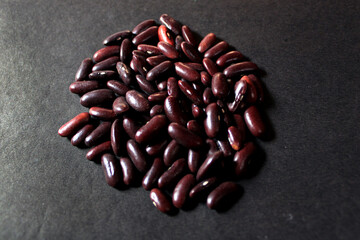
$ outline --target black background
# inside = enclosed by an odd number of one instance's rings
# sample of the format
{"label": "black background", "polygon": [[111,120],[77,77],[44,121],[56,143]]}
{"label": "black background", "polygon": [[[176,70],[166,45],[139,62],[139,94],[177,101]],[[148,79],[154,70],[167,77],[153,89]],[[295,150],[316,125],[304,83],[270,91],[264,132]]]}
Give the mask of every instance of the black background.
{"label": "black background", "polygon": [[[0,81],[1,85],[0,108],[0,239],[238,239],[358,239],[360,232],[360,192],[359,125],[360,115],[359,42],[360,5],[358,1],[206,1],[202,0],[186,1],[67,1],[29,0],[25,1],[1,0],[0,5]],[[69,93],[68,88],[82,59],[89,57],[102,46],[102,40],[111,33],[132,28],[142,20],[153,18],[157,20],[162,13],[167,13],[193,29],[203,36],[210,32],[227,41],[261,67],[267,74],[262,78],[272,99],[266,112],[276,133],[274,140],[259,143],[266,153],[265,165],[256,177],[239,183],[246,189],[243,197],[226,213],[218,213],[201,204],[191,211],[181,211],[175,216],[164,215],[154,208],[146,191],[141,188],[119,191],[107,186],[100,166],[86,160],[86,151],[74,148],[67,139],[57,136],[57,130],[62,124],[85,109],[80,105],[78,96]]]}

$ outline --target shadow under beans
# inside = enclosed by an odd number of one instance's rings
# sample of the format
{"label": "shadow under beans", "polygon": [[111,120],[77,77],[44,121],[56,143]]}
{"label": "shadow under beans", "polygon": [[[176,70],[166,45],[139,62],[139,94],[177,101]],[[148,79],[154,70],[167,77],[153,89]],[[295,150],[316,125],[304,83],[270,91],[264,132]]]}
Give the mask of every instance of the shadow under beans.
{"label": "shadow under beans", "polygon": [[244,190],[242,186],[239,186],[239,190],[233,193],[222,200],[220,201],[218,206],[215,210],[219,213],[224,213],[230,210],[239,200],[243,195],[244,194]]}

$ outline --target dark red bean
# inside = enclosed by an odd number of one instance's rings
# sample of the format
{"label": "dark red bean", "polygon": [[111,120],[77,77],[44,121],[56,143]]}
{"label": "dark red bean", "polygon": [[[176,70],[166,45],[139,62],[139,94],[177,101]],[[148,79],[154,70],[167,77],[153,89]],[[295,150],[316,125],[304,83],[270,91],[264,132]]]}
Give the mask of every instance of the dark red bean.
{"label": "dark red bean", "polygon": [[128,39],[124,39],[121,44],[120,49],[120,61],[126,63],[128,63],[131,59],[132,48],[132,44],[130,40]]}
{"label": "dark red bean", "polygon": [[119,57],[117,56],[112,56],[114,57],[110,57],[102,61],[97,63],[93,66],[92,71],[98,71],[111,69],[115,67],[117,62],[119,61]]}
{"label": "dark red bean", "polygon": [[203,65],[208,73],[212,76],[218,72],[218,70],[216,64],[209,58],[204,58],[202,62],[203,62]]}
{"label": "dark red bean", "polygon": [[155,87],[148,81],[141,75],[136,75],[136,79],[138,84],[142,91],[148,94],[151,94],[156,92],[157,91]]}
{"label": "dark red bean", "polygon": [[207,177],[212,174],[212,172],[213,170],[218,167],[224,155],[223,154],[220,150],[209,155],[201,165],[198,171],[197,170],[196,179],[197,181],[201,180]]}
{"label": "dark red bean", "polygon": [[153,156],[159,155],[163,153],[163,151],[167,145],[168,141],[165,139],[166,140],[161,140],[154,143],[151,143],[151,145],[147,145],[145,149],[148,155]]}
{"label": "dark red bean", "polygon": [[78,146],[84,143],[85,138],[94,130],[95,126],[91,124],[87,124],[76,133],[71,139],[71,144],[74,146]]}
{"label": "dark red bean", "polygon": [[109,136],[110,131],[111,127],[111,122],[102,122],[86,137],[84,142],[86,146],[91,147],[96,145],[97,144],[98,144]]}
{"label": "dark red bean", "polygon": [[158,48],[162,53],[162,54],[171,59],[175,59],[179,57],[179,53],[178,52],[173,45],[170,44],[166,42],[158,42],[157,46]]}
{"label": "dark red bean", "polygon": [[245,110],[244,115],[244,119],[247,126],[251,133],[256,137],[261,137],[265,134],[266,128],[260,113],[256,107],[257,106],[251,106]]}
{"label": "dark red bean", "polygon": [[245,123],[242,116],[239,114],[233,114],[233,118],[237,128],[241,133],[241,138],[245,140],[246,134],[246,128]]}
{"label": "dark red bean", "polygon": [[167,80],[162,80],[164,81],[157,81],[157,89],[160,91],[166,91],[167,89]]}
{"label": "dark red bean", "polygon": [[212,79],[210,75],[209,76],[208,72],[203,71],[200,73],[201,79],[202,84],[206,86],[210,86],[211,84]]}
{"label": "dark red bean", "polygon": [[120,77],[125,84],[125,85],[129,86],[130,85],[134,82],[134,77],[131,68],[124,63],[122,62],[117,62],[116,67],[117,70]]}
{"label": "dark red bean", "polygon": [[217,44],[209,49],[204,53],[204,57],[207,58],[214,58],[218,57],[221,53],[225,52],[229,47],[229,45],[226,41],[222,41]]}
{"label": "dark red bean", "polygon": [[100,107],[91,107],[89,110],[89,114],[92,116],[101,120],[114,120],[115,116],[116,117],[115,113],[112,109],[108,109]]}
{"label": "dark red bean", "polygon": [[188,154],[188,166],[190,170],[192,173],[196,173],[198,170],[202,162],[201,161],[201,152],[197,150],[195,150],[189,149]]}
{"label": "dark red bean", "polygon": [[118,81],[114,80],[111,80],[107,81],[107,87],[117,94],[121,96],[125,95],[128,90],[129,92],[129,88],[124,84]]}
{"label": "dark red bean", "polygon": [[162,24],[163,24],[176,35],[179,35],[181,33],[181,29],[182,25],[177,21],[173,18],[166,14],[162,14],[160,17],[160,20]]}
{"label": "dark red bean", "polygon": [[220,67],[224,67],[232,63],[237,62],[243,59],[243,55],[238,51],[231,51],[224,54],[217,59],[216,64]]}
{"label": "dark red bean", "polygon": [[109,36],[104,39],[103,44],[108,46],[109,45],[119,44],[124,38],[127,38],[131,36],[132,35],[130,31],[128,30],[124,30],[126,31],[121,31],[113,34]]}
{"label": "dark red bean", "polygon": [[199,44],[198,49],[199,52],[202,53],[203,53],[211,47],[213,46],[213,45],[216,41],[216,35],[214,33],[210,33],[204,37]]}
{"label": "dark red bean", "polygon": [[213,76],[211,86],[213,95],[219,99],[225,99],[229,93],[229,88],[225,75],[221,73],[217,73]]}
{"label": "dark red bean", "polygon": [[181,62],[177,62],[173,65],[175,65],[175,70],[177,74],[178,75],[186,80],[191,81],[196,81],[200,80],[200,74],[194,69]]}
{"label": "dark red bean", "polygon": [[235,83],[234,92],[235,98],[234,96],[234,101],[228,104],[228,108],[231,112],[235,112],[243,99],[247,91],[247,87],[248,85],[245,79],[241,79]]}
{"label": "dark red bean", "polygon": [[[137,49],[147,54],[148,55],[161,55],[162,53],[160,49],[156,46],[145,44],[141,44],[137,46]],[[144,57],[146,57],[145,55]]]}
{"label": "dark red bean", "polygon": [[120,47],[116,45],[114,46],[109,46],[99,49],[93,56],[93,60],[96,62],[100,62],[110,57],[115,56],[119,56],[119,53]]}
{"label": "dark red bean", "polygon": [[163,102],[168,95],[167,96],[167,91],[160,91],[155,93],[154,93],[148,96],[148,98],[149,102]]}
{"label": "dark red bean", "polygon": [[167,91],[169,96],[174,96],[172,97],[178,98],[179,96],[179,88],[177,82],[177,81],[174,77],[170,77],[169,79],[168,77],[167,84]]}
{"label": "dark red bean", "polygon": [[154,138],[154,136],[155,136],[161,132],[167,125],[167,119],[165,115],[156,115],[136,132],[135,136],[135,140],[139,143],[147,142]]}
{"label": "dark red bean", "polygon": [[153,117],[160,114],[164,113],[164,109],[163,105],[154,105],[150,110],[150,117]]}
{"label": "dark red bean", "polygon": [[215,99],[213,95],[212,90],[210,87],[207,87],[203,92],[203,100],[204,104],[208,105],[209,104],[215,101]]}
{"label": "dark red bean", "polygon": [[77,94],[84,94],[93,90],[99,89],[100,87],[100,85],[98,81],[75,81],[77,82],[73,82],[69,87],[70,92]]}
{"label": "dark red bean", "polygon": [[186,160],[183,158],[177,160],[159,177],[158,182],[158,187],[161,188],[165,188],[173,186],[181,177],[186,170]]}
{"label": "dark red bean", "polygon": [[101,158],[101,165],[102,165],[105,177],[105,179],[108,185],[114,187],[118,186],[121,182],[121,172],[118,160],[115,156],[109,153],[105,153]]}
{"label": "dark red bean", "polygon": [[105,153],[111,152],[111,143],[110,141],[106,141],[94,147],[87,152],[86,157],[88,160],[93,161],[97,160],[99,158]]}
{"label": "dark red bean", "polygon": [[161,158],[155,158],[153,163],[151,167],[147,173],[145,175],[142,181],[142,185],[144,189],[148,191],[149,190],[155,187],[157,187],[157,183],[159,178],[163,172],[165,168],[165,167]]}
{"label": "dark red bean", "polygon": [[183,36],[178,35],[177,37],[176,35],[175,42],[175,47],[177,51],[181,51],[181,43],[185,40],[181,37]]}
{"label": "dark red bean", "polygon": [[173,194],[172,201],[174,206],[178,208],[182,208],[186,202],[189,193],[191,189],[195,184],[195,177],[191,174],[187,174],[178,182],[173,192]]}
{"label": "dark red bean", "polygon": [[239,186],[236,183],[232,182],[224,182],[214,189],[209,195],[207,199],[207,206],[211,209],[216,209],[220,207],[224,201],[230,197],[234,194],[237,194],[240,190]]}
{"label": "dark red bean", "polygon": [[58,131],[58,134],[63,137],[66,137],[74,135],[78,130],[87,124],[90,120],[90,114],[86,112],[84,112],[79,114],[69,121],[61,126]]}
{"label": "dark red bean", "polygon": [[206,133],[209,138],[215,138],[218,133],[220,129],[220,113],[218,105],[216,103],[212,103],[208,105],[205,110],[206,114],[206,118],[204,121],[204,125],[205,131]]}
{"label": "dark red bean", "polygon": [[80,104],[84,106],[85,107],[90,107],[100,105],[104,105],[112,103],[112,102],[115,98],[115,96],[112,90],[108,89],[98,89],[89,92],[83,95],[80,99]]}
{"label": "dark red bean", "polygon": [[150,110],[150,104],[148,100],[141,94],[135,90],[131,90],[126,93],[126,100],[129,105],[135,110],[141,112],[146,112]]}
{"label": "dark red bean", "polygon": [[167,43],[173,46],[175,45],[175,43],[173,37],[166,27],[165,25],[160,25],[158,29],[158,33],[159,41],[162,41]]}
{"label": "dark red bean", "polygon": [[99,71],[95,71],[90,73],[89,76],[88,76],[90,80],[98,80],[102,81],[106,80],[113,79],[117,78],[118,76],[116,72],[111,70],[103,70]]}
{"label": "dark red bean", "polygon": [[238,151],[242,146],[242,144],[244,140],[241,132],[238,128],[234,126],[230,126],[228,129],[228,140],[232,148],[236,151]]}
{"label": "dark red bean", "polygon": [[165,99],[164,103],[164,107],[165,113],[170,122],[176,122],[182,125],[185,125],[187,121],[187,117],[185,113],[182,110],[179,103],[178,98],[177,98],[173,96],[169,96]]}
{"label": "dark red bean", "polygon": [[76,73],[75,77],[75,81],[81,81],[87,78],[88,76],[91,72],[92,66],[93,66],[93,62],[91,58],[85,58],[80,65]]}
{"label": "dark red bean", "polygon": [[202,146],[203,142],[202,138],[200,136],[196,135],[183,126],[177,123],[171,123],[168,128],[168,132],[170,136],[171,137],[177,141],[177,143],[178,143],[188,148],[195,149],[196,149]]}
{"label": "dark red bean", "polygon": [[223,72],[226,77],[229,78],[235,77],[240,75],[241,73],[249,71],[257,70],[258,68],[256,64],[252,62],[246,61],[244,62],[236,63],[229,66],[230,67],[225,68]]}
{"label": "dark red bean", "polygon": [[125,131],[131,139],[135,139],[135,135],[137,131],[141,126],[138,125],[133,119],[126,117],[123,120],[123,127]]}
{"label": "dark red bean", "polygon": [[135,170],[133,164],[130,160],[130,159],[125,157],[121,157],[119,160],[123,175],[123,180],[124,184],[129,185],[130,185],[134,182],[135,178]]}
{"label": "dark red bean", "polygon": [[264,101],[264,92],[261,81],[253,74],[249,74],[251,75],[248,75],[249,79],[252,81],[256,88],[258,94],[257,94],[258,96],[257,98],[260,104],[261,103]]}
{"label": "dark red bean", "polygon": [[119,116],[128,111],[130,108],[129,104],[126,101],[125,97],[124,96],[120,96],[114,100],[112,107],[114,113]]}
{"label": "dark red bean", "polygon": [[[133,50],[132,53],[132,55],[136,55],[141,56],[145,58],[149,56],[149,54],[145,52],[140,50]],[[139,49],[140,45],[141,46],[146,44],[141,44],[136,47]],[[155,46],[151,46],[153,47],[157,48]],[[150,46],[149,44],[148,46]]]}
{"label": "dark red bean", "polygon": [[141,75],[145,77],[148,71],[149,71],[147,63],[145,58],[141,56],[137,55],[133,55],[132,61],[135,68]]}
{"label": "dark red bean", "polygon": [[201,60],[202,58],[200,53],[189,43],[184,41],[184,42],[181,43],[181,48],[184,53],[189,59],[190,61],[197,62],[201,62]]}
{"label": "dark red bean", "polygon": [[126,145],[128,154],[133,163],[138,170],[142,173],[146,172],[148,168],[148,165],[146,160],[146,156],[145,154],[137,143],[132,139],[131,139],[129,140],[128,140]]}
{"label": "dark red bean", "polygon": [[163,157],[164,164],[167,166],[170,166],[180,155],[182,150],[183,150],[182,146],[177,143],[176,140],[172,140],[167,146],[165,149]]}
{"label": "dark red bean", "polygon": [[123,130],[122,123],[120,119],[116,119],[112,124],[110,132],[111,142],[112,149],[115,155],[120,156],[121,154],[121,149],[122,151],[121,145],[124,141],[123,142],[124,137],[122,136],[123,134]]}
{"label": "dark red bean", "polygon": [[132,33],[136,35],[152,26],[156,25],[156,24],[155,20],[151,19],[147,19],[149,20],[146,20],[140,23],[136,26],[134,28],[132,31]]}
{"label": "dark red bean", "polygon": [[161,63],[153,68],[147,73],[146,78],[149,81],[153,81],[155,80],[162,75],[173,68],[173,63],[170,61],[165,61]]}
{"label": "dark red bean", "polygon": [[197,46],[197,41],[192,31],[188,26],[184,25],[182,27],[182,36],[186,42],[187,42],[193,46]]}
{"label": "dark red bean", "polygon": [[216,140],[216,144],[217,144],[219,150],[223,152],[224,157],[229,157],[233,155],[233,150],[228,141],[226,138],[222,138],[224,139],[220,139]]}
{"label": "dark red bean", "polygon": [[203,63],[189,62],[183,62],[184,64],[192,68],[197,71],[203,71],[205,70],[203,65],[201,64]]}
{"label": "dark red bean", "polygon": [[158,27],[157,26],[153,26],[148,28],[147,29],[140,33],[132,39],[132,43],[136,46],[154,38],[158,36],[157,35]]}
{"label": "dark red bean", "polygon": [[132,70],[136,73],[138,73],[138,71],[135,65],[134,60],[133,58],[132,58],[129,65]]}
{"label": "dark red bean", "polygon": [[150,198],[152,201],[155,207],[160,211],[164,213],[168,213],[172,210],[172,206],[170,201],[166,195],[160,190],[156,188],[155,188],[151,190],[150,194]]}
{"label": "dark red bean", "polygon": [[194,118],[202,118],[204,116],[204,112],[203,109],[194,104],[191,105],[192,109],[192,114]]}
{"label": "dark red bean", "polygon": [[234,161],[235,165],[235,173],[238,177],[239,176],[243,175],[246,170],[246,168],[249,163],[256,152],[256,146],[251,142],[249,142],[243,145],[245,146],[239,151],[235,153],[233,161]]}
{"label": "dark red bean", "polygon": [[153,56],[146,58],[146,60],[149,65],[153,66],[153,67],[158,65],[163,62],[167,60],[167,57],[163,55],[156,55],[158,56]]}
{"label": "dark red bean", "polygon": [[202,105],[203,103],[202,98],[199,94],[190,84],[183,80],[179,80],[178,83],[178,87],[179,85],[180,89],[185,95],[188,98],[197,105]]}
{"label": "dark red bean", "polygon": [[216,143],[213,139],[206,139],[206,143],[209,147],[208,154],[208,156],[219,150],[219,149]]}
{"label": "dark red bean", "polygon": [[249,103],[255,103],[258,99],[258,95],[257,90],[253,82],[248,76],[244,76],[240,79],[243,80],[245,80],[247,84],[246,97],[246,101]]}
{"label": "dark red bean", "polygon": [[212,177],[199,182],[198,184],[193,187],[189,193],[189,197],[195,199],[199,199],[202,197],[206,196],[216,185],[218,181],[217,177]]}

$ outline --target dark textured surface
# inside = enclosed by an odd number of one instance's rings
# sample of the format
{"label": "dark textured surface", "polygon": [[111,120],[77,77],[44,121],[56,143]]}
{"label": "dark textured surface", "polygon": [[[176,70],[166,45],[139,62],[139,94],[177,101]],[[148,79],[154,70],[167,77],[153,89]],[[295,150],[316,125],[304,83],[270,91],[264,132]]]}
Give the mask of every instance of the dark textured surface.
{"label": "dark textured surface", "polygon": [[[360,139],[359,28],[359,1],[284,1],[143,1],[27,1],[1,0],[0,5],[0,81],[1,85],[0,106],[0,239],[109,239],[113,237],[123,239],[355,239],[360,235],[360,174],[359,143]],[[158,19],[162,13],[167,13],[186,24],[203,36],[211,31],[227,41],[260,66],[268,74],[262,78],[274,102],[266,110],[276,132],[275,140],[260,143],[267,155],[265,164],[257,176],[241,183],[245,190],[244,196],[226,213],[218,213],[201,204],[191,211],[181,211],[175,216],[167,216],[156,210],[149,199],[149,193],[140,188],[119,191],[107,186],[100,166],[86,160],[86,151],[74,148],[67,139],[57,136],[57,130],[62,124],[85,109],[79,103],[79,98],[67,90],[82,59],[92,56],[106,36],[116,31],[133,28],[138,22],[150,18]]]}

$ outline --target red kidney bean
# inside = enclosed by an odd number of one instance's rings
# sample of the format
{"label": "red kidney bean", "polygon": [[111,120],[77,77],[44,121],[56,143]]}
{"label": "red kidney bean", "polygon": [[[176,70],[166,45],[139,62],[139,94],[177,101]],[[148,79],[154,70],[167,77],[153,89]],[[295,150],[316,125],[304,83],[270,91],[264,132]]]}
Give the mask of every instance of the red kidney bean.
{"label": "red kidney bean", "polygon": [[159,155],[163,153],[163,151],[167,145],[168,141],[165,139],[166,140],[161,140],[154,143],[151,143],[151,145],[147,145],[145,149],[148,155],[153,156]]}
{"label": "red kidney bean", "polygon": [[132,43],[136,46],[145,42],[146,42],[151,39],[157,37],[158,26],[153,26],[151,27],[150,27],[140,33],[132,39]]}
{"label": "red kidney bean", "polygon": [[112,123],[110,132],[111,146],[113,151],[116,156],[120,156],[121,154],[121,144],[123,143],[122,139],[123,139],[122,133],[123,135],[122,123],[120,119],[117,119]]}
{"label": "red kidney bean", "polygon": [[221,99],[225,99],[229,93],[229,88],[225,75],[221,73],[217,73],[213,76],[211,86],[213,95],[218,98]]}
{"label": "red kidney bean", "polygon": [[129,88],[124,84],[116,80],[111,80],[107,81],[107,87],[113,91],[115,93],[122,96],[126,94],[127,91],[129,91]]}
{"label": "red kidney bean", "polygon": [[100,49],[93,55],[93,60],[96,62],[100,62],[110,57],[114,56],[118,56],[119,54],[120,47],[116,45],[112,46],[108,46]]}
{"label": "red kidney bean", "polygon": [[196,179],[198,181],[203,179],[206,177],[210,177],[208,176],[212,174],[211,173],[220,163],[223,157],[224,156],[222,151],[217,151],[208,156],[205,160],[201,165],[198,171],[197,170]]}
{"label": "red kidney bean", "polygon": [[146,80],[151,81],[153,81],[165,73],[173,68],[173,63],[170,61],[165,61],[161,63],[153,68],[148,72],[146,76]]}
{"label": "red kidney bean", "polygon": [[113,103],[112,108],[114,113],[119,116],[126,112],[130,109],[129,105],[126,101],[125,97],[123,96],[119,96],[121,97],[116,98]]}
{"label": "red kidney bean", "polygon": [[102,141],[107,138],[110,132],[111,126],[112,125],[111,122],[102,122],[85,138],[84,142],[86,146],[90,147],[94,146]]}
{"label": "red kidney bean", "polygon": [[167,118],[163,115],[156,115],[136,132],[135,136],[135,140],[139,143],[147,142],[154,138],[154,136],[155,136],[161,132],[167,125]]}
{"label": "red kidney bean", "polygon": [[112,109],[108,109],[100,107],[91,107],[89,110],[89,114],[92,116],[101,120],[110,121],[110,120],[114,120],[116,117],[115,113]]}
{"label": "red kidney bean", "polygon": [[128,63],[131,59],[132,48],[132,44],[130,40],[128,39],[124,39],[121,44],[120,49],[120,61],[126,63]]}
{"label": "red kidney bean", "polygon": [[156,25],[156,24],[155,20],[151,19],[147,19],[149,20],[146,20],[140,23],[136,26],[134,28],[132,31],[132,33],[136,35],[152,26]]}
{"label": "red kidney bean", "polygon": [[134,55],[132,59],[133,64],[135,68],[142,76],[146,76],[147,72],[149,71],[148,68],[146,60],[144,57],[138,55]]}
{"label": "red kidney bean", "polygon": [[108,46],[109,45],[119,44],[124,38],[127,38],[131,36],[132,35],[130,31],[128,30],[124,30],[126,31],[121,31],[113,34],[109,36],[104,39],[103,44]]}
{"label": "red kidney bean", "polygon": [[202,57],[201,56],[199,52],[189,43],[184,41],[184,42],[181,43],[181,48],[184,53],[189,59],[190,61],[197,62],[201,62]]}
{"label": "red kidney bean", "polygon": [[213,139],[206,139],[206,143],[209,147],[208,154],[208,156],[214,153],[215,151],[216,153],[219,149],[216,143]]}
{"label": "red kidney bean", "polygon": [[260,104],[261,103],[264,101],[264,92],[261,81],[253,74],[249,74],[251,75],[248,75],[249,79],[252,81],[255,86],[257,91],[255,91],[259,94],[257,94],[258,96],[257,98]]}
{"label": "red kidney bean", "polygon": [[216,64],[209,58],[204,58],[202,62],[203,62],[203,65],[208,73],[212,76],[218,72],[218,70]]}
{"label": "red kidney bean", "polygon": [[149,170],[145,175],[142,181],[142,185],[145,190],[149,190],[157,186],[157,183],[159,178],[163,172],[165,168],[165,167],[161,158],[155,158],[153,163],[150,169]]}
{"label": "red kidney bean", "polygon": [[164,113],[164,109],[163,105],[154,105],[150,110],[150,117],[153,117],[160,114]]}
{"label": "red kidney bean", "polygon": [[156,188],[155,188],[151,190],[150,194],[150,198],[152,201],[155,207],[160,211],[164,213],[168,213],[172,210],[172,206],[170,201],[166,195],[160,190]]}
{"label": "red kidney bean", "polygon": [[75,81],[80,81],[86,79],[91,72],[92,66],[93,66],[93,62],[91,58],[85,58],[80,65],[76,73],[75,77]]}
{"label": "red kidney bean", "polygon": [[108,185],[114,187],[118,186],[121,182],[121,172],[120,167],[118,161],[115,156],[109,153],[105,153],[101,158],[101,165],[102,165],[105,177],[105,179]]}
{"label": "red kidney bean", "polygon": [[212,81],[211,77],[208,73],[208,72],[203,71],[200,73],[201,79],[201,81],[204,86],[209,86],[211,85],[211,81]]}
{"label": "red kidney bean", "polygon": [[233,150],[228,141],[225,137],[224,139],[220,139],[216,140],[216,144],[217,144],[219,150],[223,152],[224,157],[228,157],[233,155]]}
{"label": "red kidney bean", "polygon": [[161,188],[161,189],[170,187],[174,185],[181,177],[186,170],[186,160],[183,158],[176,160],[163,174],[159,177],[158,182],[158,187]]}
{"label": "red kidney bean", "polygon": [[240,130],[234,126],[230,126],[228,129],[228,140],[232,148],[236,151],[238,151],[242,146],[242,144],[244,140],[242,134]]}
{"label": "red kidney bean", "polygon": [[203,53],[211,47],[213,46],[213,45],[216,41],[216,35],[214,33],[210,33],[206,35],[201,41],[198,46],[198,51],[201,53]]}
{"label": "red kidney bean", "polygon": [[[150,55],[146,52],[139,50],[133,50],[132,53],[132,55],[136,55],[146,58]],[[141,48],[139,47],[147,44],[141,44],[137,46],[138,49]],[[155,48],[157,47],[150,45],[146,45],[148,46],[155,47]]]}
{"label": "red kidney bean", "polygon": [[177,82],[177,81],[174,77],[170,77],[169,79],[168,77],[167,84],[167,91],[169,96],[174,96],[172,97],[178,98],[179,96],[179,88]]}
{"label": "red kidney bean", "polygon": [[224,52],[229,48],[229,44],[225,41],[221,41],[214,46],[209,49],[204,53],[204,57],[207,58],[215,58],[220,55],[220,54]]}
{"label": "red kidney bean", "polygon": [[171,34],[168,30],[165,25],[160,25],[158,29],[158,33],[159,41],[162,41],[167,43],[173,46],[175,45],[174,39],[173,38]]}
{"label": "red kidney bean", "polygon": [[90,73],[88,77],[89,77],[90,80],[98,80],[102,81],[105,80],[114,79],[118,77],[117,73],[115,71],[109,70],[103,70],[99,71],[95,71]]}
{"label": "red kidney bean", "polygon": [[188,130],[194,133],[199,136],[204,135],[204,131],[202,127],[200,126],[196,120],[191,120],[189,121],[188,121],[186,125]]}
{"label": "red kidney bean", "polygon": [[243,99],[247,91],[247,87],[248,85],[245,79],[240,79],[240,80],[236,82],[234,89],[234,94],[235,96],[234,101],[228,104],[228,108],[231,112],[235,112]]}
{"label": "red kidney bean", "polygon": [[69,87],[69,91],[76,94],[84,94],[93,90],[99,89],[100,87],[100,85],[98,81],[75,81],[77,82],[73,82]]}
{"label": "red kidney bean", "polygon": [[190,84],[183,80],[179,80],[178,83],[178,85],[180,89],[185,95],[188,98],[197,105],[201,105],[203,104],[201,96],[198,93]]}
{"label": "red kidney bean", "polygon": [[146,58],[146,62],[150,65],[154,67],[167,60],[167,57],[163,55],[155,55],[157,56],[153,56]]}
{"label": "red kidney bean", "polygon": [[192,109],[192,114],[194,118],[202,118],[204,116],[204,112],[203,109],[194,104],[191,105]]}
{"label": "red kidney bean", "polygon": [[195,199],[195,198],[199,199],[202,197],[206,196],[216,185],[218,181],[218,178],[216,177],[212,177],[202,181],[197,184],[191,189],[189,193],[189,197]]}
{"label": "red kidney bean", "polygon": [[176,35],[175,42],[175,47],[177,51],[181,51],[181,43],[185,40],[181,37],[183,36],[178,35],[177,37]]}
{"label": "red kidney bean", "polygon": [[[141,44],[137,46],[137,49],[147,54],[148,55],[161,55],[162,53],[160,49],[156,46],[145,44]],[[144,57],[146,57],[145,55]]]}
{"label": "red kidney bean", "polygon": [[251,133],[256,137],[262,137],[265,133],[266,129],[265,125],[263,121],[260,113],[256,107],[257,106],[251,106],[245,110],[244,115],[244,119],[247,126]]}
{"label": "red kidney bean", "polygon": [[195,150],[189,149],[188,154],[188,167],[192,173],[196,173],[198,170],[201,164],[201,152],[197,150]]}
{"label": "red kidney bean", "polygon": [[85,138],[94,130],[95,126],[91,124],[87,124],[78,131],[71,139],[71,144],[74,146],[78,146],[84,143]]}
{"label": "red kidney bean", "polygon": [[142,173],[146,172],[148,168],[148,165],[146,159],[145,154],[137,143],[132,139],[128,140],[126,145],[128,154],[133,163],[138,170]]}
{"label": "red kidney bean", "polygon": [[137,125],[137,124],[132,118],[126,117],[123,120],[123,127],[125,131],[131,139],[135,139],[135,135],[137,131],[141,126]]}
{"label": "red kidney bean", "polygon": [[110,57],[102,61],[97,63],[92,67],[92,71],[99,71],[103,70],[112,69],[112,68],[117,65],[115,64],[119,61],[119,57],[117,56],[112,56],[114,57]]}
{"label": "red kidney bean", "polygon": [[157,85],[157,89],[160,91],[166,91],[167,89],[167,80],[164,80],[160,81],[162,80],[158,81],[160,80],[156,81]]}
{"label": "red kidney bean", "polygon": [[243,59],[243,55],[238,51],[231,51],[224,54],[217,59],[216,64],[220,67],[224,67],[232,63],[237,62]]}
{"label": "red kidney bean", "polygon": [[177,98],[173,96],[169,96],[165,99],[164,103],[164,107],[165,113],[170,122],[174,122],[178,123],[182,125],[185,125],[187,121],[187,117],[185,113],[182,110],[179,103],[178,98]]}
{"label": "red kidney bean", "polygon": [[214,94],[213,96],[212,89],[209,87],[207,87],[203,92],[203,100],[204,104],[208,105],[209,104],[213,102],[214,102],[215,98],[214,100]]}
{"label": "red kidney bean", "polygon": [[194,69],[188,66],[181,62],[177,62],[173,65],[175,65],[175,70],[178,75],[186,80],[191,81],[196,81],[200,80],[200,74]]}
{"label": "red kidney bean", "polygon": [[150,104],[148,100],[141,94],[135,90],[131,90],[126,93],[126,100],[129,105],[135,110],[141,112],[146,112],[150,110]]}
{"label": "red kidney bean", "polygon": [[58,134],[63,137],[66,137],[74,135],[78,130],[87,124],[90,120],[90,114],[86,112],[84,112],[79,114],[69,121],[61,126],[58,131]]}
{"label": "red kidney bean", "polygon": [[110,141],[106,141],[94,147],[87,152],[86,157],[88,160],[93,161],[97,160],[99,158],[105,153],[111,152],[111,143]]}
{"label": "red kidney bean", "polygon": [[246,171],[246,167],[251,160],[254,155],[256,151],[256,146],[251,142],[249,142],[243,145],[245,146],[239,151],[235,153],[233,160],[235,164],[235,173],[237,176],[241,176]]}
{"label": "red kidney bean", "polygon": [[240,190],[239,186],[236,183],[227,181],[221,184],[212,191],[209,195],[207,199],[207,206],[211,209],[216,209],[220,207],[221,207],[222,202],[233,195],[233,194],[237,194]]}
{"label": "red kidney bean", "polygon": [[215,138],[218,133],[220,129],[220,112],[217,104],[216,103],[212,103],[208,105],[205,110],[206,114],[206,118],[204,121],[204,128],[206,133],[209,138]]}
{"label": "red kidney bean", "polygon": [[170,44],[166,42],[158,42],[157,46],[160,51],[167,57],[171,59],[175,59],[179,57],[179,53],[178,52],[175,48],[175,47]]}
{"label": "red kidney bean", "polygon": [[201,63],[189,62],[184,62],[182,63],[192,68],[197,71],[203,71],[204,69],[203,65]]}
{"label": "red kidney bean", "polygon": [[196,149],[202,146],[203,142],[202,138],[200,136],[196,135],[183,126],[177,123],[171,123],[168,127],[168,132],[170,136],[171,137],[177,141],[177,143],[181,144],[183,146],[188,147],[186,148]]}
{"label": "red kidney bean", "polygon": [[167,146],[165,149],[163,156],[164,165],[169,166],[180,156],[182,149],[183,151],[182,146],[177,143],[176,140],[172,140]]}
{"label": "red kidney bean", "polygon": [[134,79],[131,68],[124,63],[122,62],[117,62],[116,67],[117,70],[120,77],[125,84],[125,85],[129,86],[130,85],[134,82]]}
{"label": "red kidney bean", "polygon": [[154,86],[141,75],[136,75],[136,79],[138,84],[142,91],[146,93],[147,94],[151,94],[156,92],[157,91]]}
{"label": "red kidney bean", "polygon": [[162,14],[160,17],[160,20],[163,25],[164,25],[176,35],[178,35],[180,34],[182,25],[177,21],[173,18],[166,14]]}
{"label": "red kidney bean", "polygon": [[197,41],[192,31],[188,26],[184,25],[182,27],[182,36],[186,42],[187,42],[193,46],[197,46]]}
{"label": "red kidney bean", "polygon": [[173,205],[178,208],[182,208],[184,205],[188,197],[188,195],[191,189],[195,184],[195,177],[191,174],[187,174],[178,182],[173,192],[173,195],[172,199]]}
{"label": "red kidney bean", "polygon": [[124,184],[129,185],[130,185],[134,182],[135,178],[135,170],[133,165],[129,158],[123,157],[122,156],[119,160],[123,175],[123,180]]}
{"label": "red kidney bean", "polygon": [[154,93],[148,96],[148,98],[149,102],[163,102],[168,95],[167,96],[167,91],[160,91],[155,93]]}
{"label": "red kidney bean", "polygon": [[245,80],[247,84],[246,101],[249,103],[255,103],[257,101],[258,97],[257,90],[254,84],[248,76],[244,76],[240,79],[243,80]]}
{"label": "red kidney bean", "polygon": [[258,68],[256,64],[252,62],[246,61],[244,62],[236,63],[229,66],[230,67],[225,68],[223,72],[226,77],[229,78],[235,77],[238,76],[244,72],[257,70]]}

